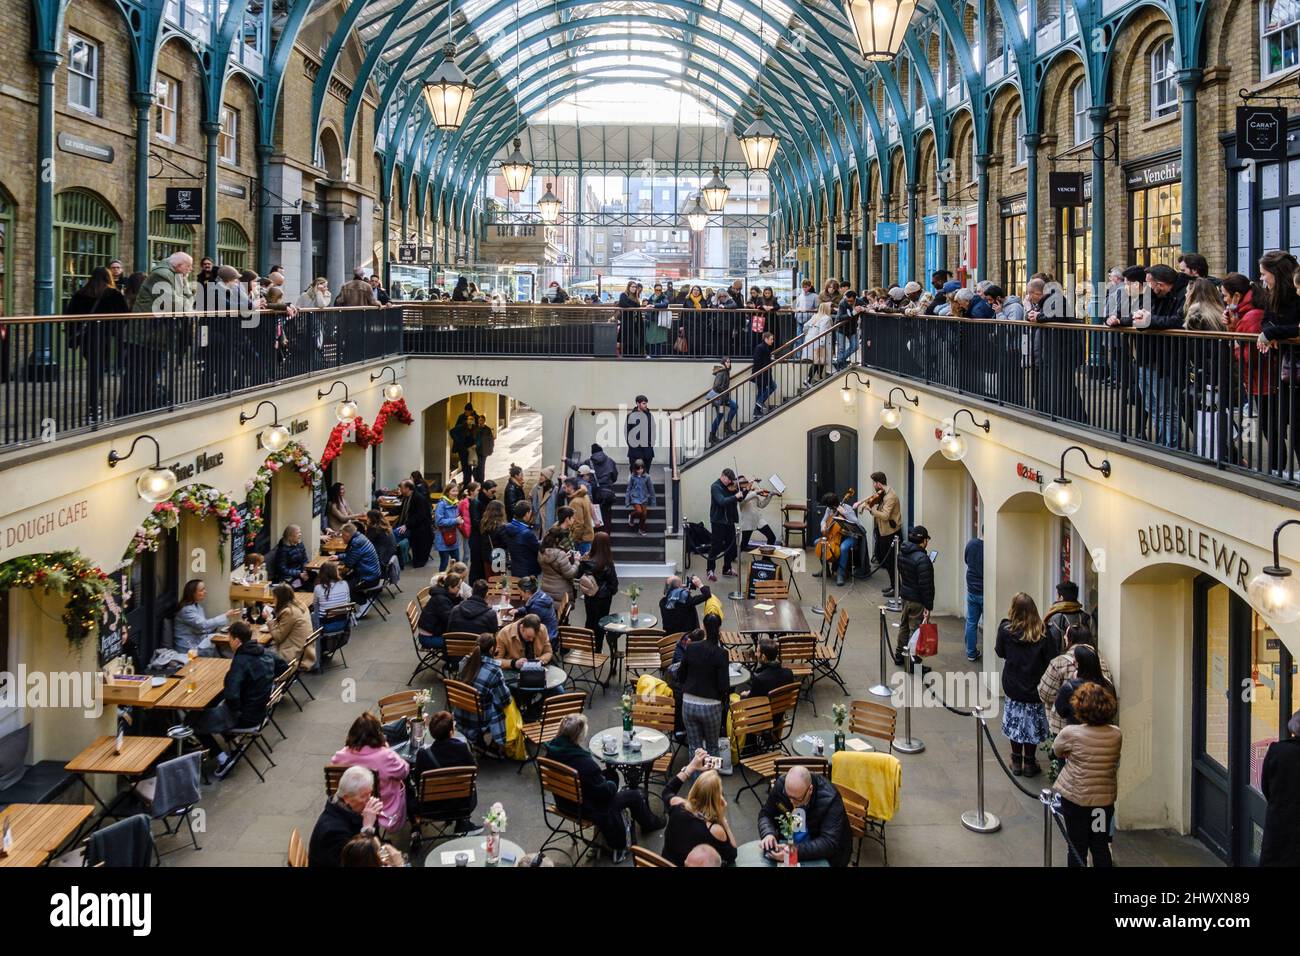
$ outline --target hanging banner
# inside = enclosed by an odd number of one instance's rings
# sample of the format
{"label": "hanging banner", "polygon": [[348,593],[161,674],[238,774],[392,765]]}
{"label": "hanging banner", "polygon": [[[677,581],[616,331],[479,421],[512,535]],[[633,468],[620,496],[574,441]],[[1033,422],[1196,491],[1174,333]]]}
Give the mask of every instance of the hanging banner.
{"label": "hanging banner", "polygon": [[273,219],[273,243],[301,242],[301,214],[276,214]]}
{"label": "hanging banner", "polygon": [[431,245],[423,245],[418,247],[418,262],[422,265],[432,265],[434,257],[434,247]]}
{"label": "hanging banner", "polygon": [[964,217],[963,206],[942,206],[938,207],[936,232],[941,235],[961,235],[964,227]]}
{"label": "hanging banner", "polygon": [[199,224],[202,220],[202,190],[184,187],[168,187],[166,191],[165,208],[166,220],[167,224]]}
{"label": "hanging banner", "polygon": [[1239,159],[1248,159],[1260,161],[1285,161],[1287,157],[1287,111],[1285,107],[1239,106],[1236,110],[1236,152]]}
{"label": "hanging banner", "polygon": [[415,244],[407,243],[398,244],[397,251],[399,263],[415,264],[416,259],[416,248]]}
{"label": "hanging banner", "polygon": [[835,239],[835,245],[836,251],[852,251],[853,247],[853,235],[850,233],[837,233]]}
{"label": "hanging banner", "polygon": [[1049,207],[1054,208],[1069,208],[1084,205],[1084,177],[1082,172],[1050,172],[1049,177]]}
{"label": "hanging banner", "polygon": [[893,244],[897,244],[899,240],[899,224],[894,222],[878,221],[876,225],[876,244],[880,245]]}

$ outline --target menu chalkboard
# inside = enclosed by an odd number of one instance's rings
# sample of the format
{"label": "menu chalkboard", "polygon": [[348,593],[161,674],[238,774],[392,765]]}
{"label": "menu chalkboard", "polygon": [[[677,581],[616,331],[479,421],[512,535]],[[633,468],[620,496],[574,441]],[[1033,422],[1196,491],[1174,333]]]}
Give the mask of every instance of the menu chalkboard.
{"label": "menu chalkboard", "polygon": [[769,559],[753,559],[749,566],[748,589],[748,599],[755,599],[753,583],[759,581],[775,580],[778,576],[778,571],[776,563]]}
{"label": "menu chalkboard", "polygon": [[315,482],[313,489],[313,496],[312,517],[318,517],[324,514],[326,509],[327,495],[327,490],[324,481],[320,480]]}
{"label": "menu chalkboard", "polygon": [[231,536],[230,548],[231,556],[231,571],[240,567],[245,563],[245,557],[248,525],[250,514],[248,503],[244,502],[238,506],[237,511],[241,519],[240,529]]}
{"label": "menu chalkboard", "polygon": [[[117,602],[116,595],[110,592],[105,597],[101,612],[101,619],[99,623],[99,667],[103,667],[122,653],[127,633],[127,627],[122,605]],[[129,583],[129,572],[123,572],[114,574],[120,593],[124,593]]]}

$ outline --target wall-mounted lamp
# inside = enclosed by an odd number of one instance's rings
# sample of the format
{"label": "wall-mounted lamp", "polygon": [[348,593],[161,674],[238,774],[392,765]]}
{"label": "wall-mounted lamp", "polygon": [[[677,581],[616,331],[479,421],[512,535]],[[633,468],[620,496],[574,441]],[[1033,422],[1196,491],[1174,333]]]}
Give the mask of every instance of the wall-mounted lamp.
{"label": "wall-mounted lamp", "polygon": [[147,440],[155,445],[155,463],[138,478],[136,485],[139,497],[152,503],[157,503],[168,499],[176,489],[177,478],[174,472],[161,464],[160,447],[156,438],[147,434],[143,434],[134,439],[126,455],[119,455],[114,448],[108,455],[108,464],[110,468],[115,468],[119,462],[129,459],[134,453],[140,441]]}
{"label": "wall-mounted lamp", "polygon": [[909,397],[904,388],[895,385],[890,391],[881,412],[881,422],[886,428],[896,429],[901,422],[901,410],[891,402],[895,392],[901,393],[904,401],[909,402],[915,406],[919,405],[919,397]]}
{"label": "wall-mounted lamp", "polygon": [[384,386],[383,393],[386,400],[395,402],[401,400],[404,394],[403,386],[397,382],[397,378],[395,370],[390,366],[386,366],[377,373],[371,374],[370,381],[373,382],[383,377],[385,372],[390,372],[393,376],[393,380]]}
{"label": "wall-mounted lamp", "polygon": [[1272,564],[1263,568],[1260,574],[1253,578],[1248,586],[1248,596],[1252,604],[1259,613],[1275,623],[1288,624],[1300,619],[1300,603],[1297,599],[1297,590],[1295,578],[1290,568],[1282,567],[1279,550],[1279,537],[1282,530],[1289,525],[1300,525],[1300,519],[1288,519],[1276,527],[1273,537],[1273,552]]}
{"label": "wall-mounted lamp", "polygon": [[260,434],[260,445],[269,452],[277,452],[285,448],[290,440],[290,431],[279,423],[278,408],[272,400],[261,400],[251,414],[240,413],[240,424],[243,425],[255,418],[264,406],[269,406],[273,412],[273,423]]}
{"label": "wall-mounted lamp", "polygon": [[844,384],[841,389],[841,395],[843,402],[846,406],[851,404],[853,400],[853,390],[850,385],[850,381],[851,377],[855,377],[860,384],[867,388],[870,388],[870,381],[864,378],[854,369],[850,369],[846,376]]}
{"label": "wall-mounted lamp", "polygon": [[955,412],[950,426],[940,439],[940,450],[944,457],[952,461],[961,461],[966,455],[968,448],[966,439],[958,431],[956,425],[957,419],[961,413],[967,414],[973,426],[983,429],[987,435],[992,424],[988,418],[982,423],[976,421],[971,411],[963,407]]}
{"label": "wall-mounted lamp", "polygon": [[1077,512],[1081,506],[1083,496],[1078,486],[1065,476],[1065,459],[1071,451],[1078,451],[1083,457],[1088,467],[1109,478],[1111,473],[1111,466],[1108,459],[1103,459],[1099,465],[1093,464],[1087,454],[1086,450],[1079,446],[1069,446],[1061,454],[1058,477],[1043,487],[1042,492],[1045,504],[1049,511],[1059,516],[1067,517]]}
{"label": "wall-mounted lamp", "polygon": [[348,388],[345,382],[339,380],[332,383],[330,388],[324,391],[318,390],[318,399],[328,397],[336,387],[342,386],[344,390],[344,398],[335,408],[336,417],[339,423],[346,425],[352,424],[358,418],[359,410],[355,402],[350,400]]}

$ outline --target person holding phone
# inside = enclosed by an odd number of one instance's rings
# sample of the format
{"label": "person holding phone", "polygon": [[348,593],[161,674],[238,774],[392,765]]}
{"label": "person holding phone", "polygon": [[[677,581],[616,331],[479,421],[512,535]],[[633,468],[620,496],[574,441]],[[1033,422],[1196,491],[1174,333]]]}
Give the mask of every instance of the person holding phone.
{"label": "person holding phone", "polygon": [[[716,769],[709,767],[710,762],[720,760],[709,756],[705,750],[697,748],[691,761],[669,779],[662,793],[662,799],[667,811],[668,822],[664,834],[663,856],[675,865],[684,866],[688,855],[700,844],[712,847],[726,864],[734,864],[737,856],[736,840],[726,816],[727,801],[724,797],[721,778]],[[686,797],[680,796],[680,788],[694,776],[694,781]]]}
{"label": "person holding phone", "polygon": [[787,851],[781,841],[779,820],[782,815],[793,812],[798,820],[794,834],[800,860],[828,860],[832,866],[847,866],[851,855],[853,838],[841,796],[835,786],[824,776],[812,773],[805,767],[796,765],[774,782],[758,818],[762,849],[769,859],[784,861]]}

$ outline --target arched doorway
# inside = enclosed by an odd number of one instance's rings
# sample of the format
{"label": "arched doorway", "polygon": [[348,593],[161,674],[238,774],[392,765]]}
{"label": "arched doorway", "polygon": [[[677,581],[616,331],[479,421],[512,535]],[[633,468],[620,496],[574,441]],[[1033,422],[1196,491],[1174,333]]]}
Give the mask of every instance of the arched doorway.
{"label": "arched doorway", "polygon": [[949,460],[936,450],[922,466],[919,497],[921,505],[918,523],[924,525],[931,534],[931,548],[938,550],[940,555],[935,564],[935,613],[965,615],[965,578],[964,554],[967,542],[981,534],[983,523],[983,500],[970,472],[962,462]]}
{"label": "arched doorway", "polygon": [[422,414],[424,459],[421,466],[427,478],[435,479],[444,484],[451,478],[459,480],[463,477],[462,464],[453,452],[451,432],[471,410],[492,431],[492,454],[478,464],[474,475],[504,484],[512,464],[524,469],[526,482],[530,487],[543,465],[543,434],[541,414],[522,401],[497,392],[472,391],[451,395],[427,407]]}
{"label": "arched doorway", "polygon": [[[1010,496],[998,509],[996,533],[997,581],[994,590],[998,600],[1005,604],[1013,594],[1024,591],[1033,597],[1041,613],[1046,615],[1057,597],[1057,586],[1066,580],[1078,585],[1080,602],[1091,619],[1094,634],[1098,634],[1099,606],[1100,597],[1098,572],[1089,547],[1073,523],[1048,511],[1039,492],[1027,491]],[[988,614],[1000,614],[1005,608],[985,609]]]}
{"label": "arched doorway", "polygon": [[885,428],[881,426],[872,438],[871,472],[883,472],[886,477],[886,482],[897,494],[899,498],[904,530],[913,523],[913,481],[914,467],[910,450],[899,430]]}
{"label": "arched doorway", "polygon": [[857,490],[859,498],[863,497],[858,480],[858,435],[855,429],[842,425],[825,425],[810,430],[807,434],[807,455],[808,501],[815,512],[824,496],[831,492],[842,499],[850,488]]}

